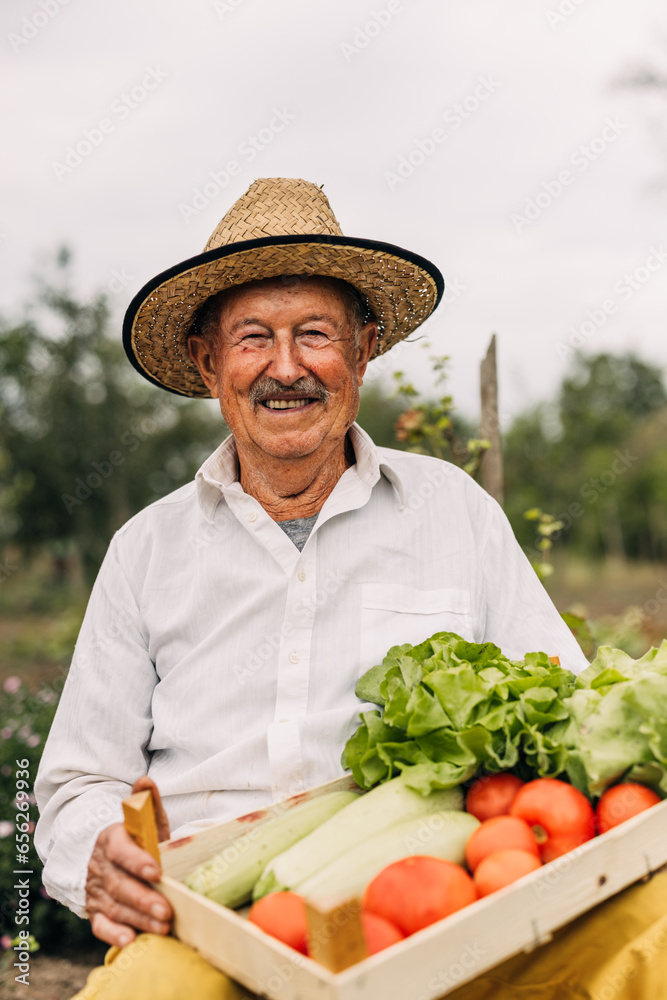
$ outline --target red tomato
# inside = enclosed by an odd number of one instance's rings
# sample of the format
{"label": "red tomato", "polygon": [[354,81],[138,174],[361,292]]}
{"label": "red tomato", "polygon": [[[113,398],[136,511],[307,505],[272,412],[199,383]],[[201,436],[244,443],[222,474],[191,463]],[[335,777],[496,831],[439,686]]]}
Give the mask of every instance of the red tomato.
{"label": "red tomato", "polygon": [[254,903],[249,912],[248,919],[267,933],[304,954],[308,954],[308,929],[304,899],[291,891],[271,893]]}
{"label": "red tomato", "polygon": [[598,803],[595,815],[598,832],[603,833],[661,801],[660,796],[650,789],[642,785],[633,783],[623,783],[610,788],[603,794]]}
{"label": "red tomato", "polygon": [[466,796],[466,811],[474,816],[482,822],[496,816],[509,814],[512,802],[519,789],[523,786],[524,782],[515,775],[505,772],[492,775],[484,776],[473,783]]}
{"label": "red tomato", "polygon": [[376,914],[369,912],[361,912],[361,918],[362,926],[368,954],[370,956],[404,939],[404,934],[392,923]]}
{"label": "red tomato", "polygon": [[474,882],[479,896],[483,897],[502,888],[541,866],[539,859],[532,852],[510,849],[498,851],[487,856],[482,860],[476,869],[474,876]]}
{"label": "red tomato", "polygon": [[427,856],[416,855],[402,859],[387,866],[373,879],[366,889],[362,901],[362,909],[382,917],[397,926],[405,935],[409,935],[441,919],[475,901],[476,891],[470,876],[461,866],[447,861]]}
{"label": "red tomato", "polygon": [[576,788],[559,779],[543,778],[528,783],[517,793],[510,811],[511,815],[524,819],[532,828],[539,847],[542,861],[546,863],[574,849],[595,836],[594,813],[588,799]]}
{"label": "red tomato", "polygon": [[540,855],[539,848],[532,830],[524,820],[513,816],[498,816],[490,819],[481,824],[473,833],[467,843],[465,850],[465,858],[469,869],[473,872],[484,858],[493,853],[503,850],[518,850],[530,852],[538,860]]}

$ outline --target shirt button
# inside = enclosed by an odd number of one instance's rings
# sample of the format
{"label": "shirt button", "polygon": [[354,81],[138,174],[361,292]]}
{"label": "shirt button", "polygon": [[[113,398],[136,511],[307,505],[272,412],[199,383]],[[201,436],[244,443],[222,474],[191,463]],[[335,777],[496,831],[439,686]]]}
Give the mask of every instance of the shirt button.
{"label": "shirt button", "polygon": [[251,511],[253,512],[248,513],[247,518],[249,522],[255,522],[257,519],[257,514],[255,511]]}
{"label": "shirt button", "polygon": [[289,657],[290,662],[296,665],[299,661],[299,657],[297,653],[296,652],[292,652]]}
{"label": "shirt button", "polygon": [[306,574],[304,570],[300,570],[297,574],[298,579],[302,582],[306,580]]}

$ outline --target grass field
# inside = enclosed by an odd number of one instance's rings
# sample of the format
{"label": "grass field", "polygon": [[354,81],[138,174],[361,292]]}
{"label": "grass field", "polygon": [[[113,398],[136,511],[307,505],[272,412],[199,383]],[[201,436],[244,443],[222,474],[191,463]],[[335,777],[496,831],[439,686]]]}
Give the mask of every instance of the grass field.
{"label": "grass field", "polygon": [[560,612],[571,610],[588,620],[597,644],[608,644],[625,649],[631,656],[638,657],[667,637],[667,565],[652,563],[629,563],[618,561],[593,563],[571,558],[567,559],[561,556],[554,560],[554,575],[547,580],[546,587]]}

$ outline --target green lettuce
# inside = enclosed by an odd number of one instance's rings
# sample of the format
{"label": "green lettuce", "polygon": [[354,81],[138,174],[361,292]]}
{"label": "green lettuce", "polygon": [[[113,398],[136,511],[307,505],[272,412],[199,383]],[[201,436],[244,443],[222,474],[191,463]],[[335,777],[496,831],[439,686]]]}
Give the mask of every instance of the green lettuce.
{"label": "green lettuce", "polygon": [[566,767],[566,750],[547,736],[548,727],[568,721],[565,698],[575,691],[576,676],[551,662],[545,653],[529,653],[523,661],[511,661],[492,643],[474,644],[451,632],[441,632],[417,646],[392,646],[382,664],[373,667],[360,678],[355,692],[361,699],[379,705],[383,711],[362,712],[360,727],[344,747],[343,764],[365,789],[403,773],[406,784],[425,795],[437,788],[450,788],[474,776],[481,768],[490,773],[511,768],[527,776],[559,774]]}
{"label": "green lettuce", "polygon": [[342,762],[363,789],[401,774],[408,785],[426,796],[435,789],[452,787],[477,775],[511,769],[525,779],[562,774],[592,799],[619,780],[634,780],[653,787],[659,794],[667,795],[667,640],[635,661],[623,651],[603,645],[590,665],[579,677],[551,662],[544,652],[531,652],[521,661],[508,660],[493,643],[474,644],[453,633],[442,632],[415,646],[392,646],[382,663],[365,672],[357,684],[356,695],[382,709],[361,713],[361,725],[345,746]]}
{"label": "green lettuce", "polygon": [[590,666],[577,679],[577,690],[565,701],[570,721],[553,734],[563,745],[567,752],[566,772],[573,784],[592,797],[599,796],[606,788],[620,780],[634,780],[652,786],[659,794],[667,795],[667,641],[663,641],[660,647],[652,649],[635,661],[623,651],[602,645]]}

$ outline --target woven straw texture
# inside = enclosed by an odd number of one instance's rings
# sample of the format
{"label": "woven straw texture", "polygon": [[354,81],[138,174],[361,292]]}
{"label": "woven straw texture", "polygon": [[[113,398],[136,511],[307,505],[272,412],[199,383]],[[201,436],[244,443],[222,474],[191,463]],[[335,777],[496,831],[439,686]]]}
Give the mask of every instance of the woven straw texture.
{"label": "woven straw texture", "polygon": [[[255,182],[218,224],[204,249],[213,259],[195,258],[150,283],[139,293],[128,310],[125,327],[126,350],[144,374],[174,392],[193,397],[205,397],[210,395],[188,353],[186,341],[198,309],[208,297],[233,286],[264,278],[299,275],[324,275],[343,279],[356,287],[366,298],[378,321],[379,337],[374,356],[382,354],[421,324],[437,305],[439,294],[434,276],[395,247],[367,247],[353,239],[346,240],[321,188],[302,179],[266,178]],[[268,238],[277,241],[266,245],[234,249],[235,244]],[[298,242],[280,243],[284,237],[298,237]]]}

